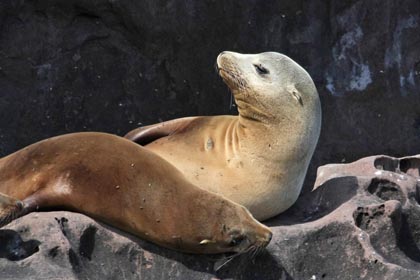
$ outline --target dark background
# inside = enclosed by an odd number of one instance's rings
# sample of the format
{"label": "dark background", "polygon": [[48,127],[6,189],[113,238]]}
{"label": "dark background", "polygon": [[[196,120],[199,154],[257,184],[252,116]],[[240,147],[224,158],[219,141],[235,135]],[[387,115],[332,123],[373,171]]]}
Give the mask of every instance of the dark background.
{"label": "dark background", "polygon": [[323,111],[322,134],[310,168],[307,188],[311,186],[317,166],[327,163],[352,161],[361,157],[374,154],[386,154],[400,156],[420,153],[420,0],[310,1],[192,1],[148,1],[91,0],[43,1],[0,0],[0,155],[5,155],[36,141],[60,134],[78,131],[104,131],[121,135],[138,126],[184,116],[232,114],[236,113],[230,102],[230,93],[213,68],[217,54],[224,50],[252,53],[275,51],[288,55],[308,70],[317,86],[321,99]]}

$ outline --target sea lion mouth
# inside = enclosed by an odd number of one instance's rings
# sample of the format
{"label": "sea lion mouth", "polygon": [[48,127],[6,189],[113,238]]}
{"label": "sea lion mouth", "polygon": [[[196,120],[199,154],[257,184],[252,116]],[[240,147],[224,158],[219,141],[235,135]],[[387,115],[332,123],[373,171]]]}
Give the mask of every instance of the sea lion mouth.
{"label": "sea lion mouth", "polygon": [[228,86],[232,91],[239,90],[243,90],[247,88],[247,84],[245,80],[241,75],[237,68],[230,68],[232,69],[226,68],[220,68],[219,66],[219,74],[223,80]]}
{"label": "sea lion mouth", "polygon": [[225,258],[223,258],[216,262],[214,266],[215,271],[217,271],[238,257],[242,257],[243,256],[247,258],[248,259],[255,259],[258,255],[264,251],[266,246],[268,245],[269,241],[265,243],[255,244],[250,245],[249,247],[236,253],[234,253],[230,255]]}
{"label": "sea lion mouth", "polygon": [[243,73],[242,73],[232,57],[224,52],[222,52],[217,58],[215,65],[216,70],[218,74],[228,86],[232,91],[239,90],[243,90],[247,88],[247,82],[243,77]]}
{"label": "sea lion mouth", "polygon": [[272,238],[272,232],[268,232],[264,237],[257,237],[257,239],[253,242],[249,243],[249,245],[244,248],[243,249],[238,251],[237,253],[244,254],[251,254],[252,257],[255,257],[257,255],[267,247],[270,242]]}

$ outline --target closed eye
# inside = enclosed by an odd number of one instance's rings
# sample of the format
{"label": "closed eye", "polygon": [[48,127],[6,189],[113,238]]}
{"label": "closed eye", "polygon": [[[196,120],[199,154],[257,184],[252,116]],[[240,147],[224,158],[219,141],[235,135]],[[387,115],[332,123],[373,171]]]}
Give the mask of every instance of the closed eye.
{"label": "closed eye", "polygon": [[245,241],[245,236],[241,235],[235,237],[234,238],[233,236],[229,244],[230,247],[231,245],[231,247],[239,245],[244,239]]}
{"label": "closed eye", "polygon": [[258,74],[262,75],[269,74],[269,70],[261,65],[262,64],[254,64],[254,66]]}

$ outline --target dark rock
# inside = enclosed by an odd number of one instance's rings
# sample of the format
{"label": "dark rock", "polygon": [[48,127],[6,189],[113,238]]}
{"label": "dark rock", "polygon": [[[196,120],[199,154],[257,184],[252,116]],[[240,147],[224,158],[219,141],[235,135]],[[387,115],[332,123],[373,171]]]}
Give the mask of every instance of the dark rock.
{"label": "dark rock", "polygon": [[[212,67],[219,52],[225,50],[253,53],[271,50],[287,54],[308,70],[318,87],[323,107],[323,127],[320,141],[309,172],[310,178],[314,179],[317,166],[332,162],[350,161],[372,154],[388,154],[396,156],[419,153],[420,129],[420,20],[420,2],[416,0],[326,1],[321,0],[305,1],[213,1],[155,1],[109,0],[25,1],[1,0],[0,6],[0,155],[5,155],[39,140],[63,133],[90,130],[110,132],[122,135],[140,124],[148,124],[183,116],[225,114],[235,113],[230,94]],[[307,190],[312,186],[312,180],[307,180]]]}
{"label": "dark rock", "polygon": [[0,258],[5,258],[12,261],[17,261],[26,258],[39,251],[38,244],[39,246],[39,241],[34,240],[30,240],[25,242],[23,241],[18,233],[12,230],[2,230],[0,233]]}
{"label": "dark rock", "polygon": [[418,201],[420,180],[420,156],[399,159],[383,156],[369,157],[350,164],[333,164],[320,167],[314,191],[303,195],[290,210],[267,222],[274,234],[272,241],[266,250],[254,258],[242,255],[225,264],[227,255],[196,255],[184,254],[162,248],[100,223],[80,214],[65,212],[54,212],[32,213],[13,222],[0,231],[0,279],[28,278],[35,279],[55,278],[66,279],[257,279],[418,279],[420,275],[420,209]]}

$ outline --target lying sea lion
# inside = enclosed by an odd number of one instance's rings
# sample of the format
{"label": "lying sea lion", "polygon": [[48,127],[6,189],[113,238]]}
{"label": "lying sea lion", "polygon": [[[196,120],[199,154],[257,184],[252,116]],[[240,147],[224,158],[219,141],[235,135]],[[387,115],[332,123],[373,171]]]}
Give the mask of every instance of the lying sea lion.
{"label": "lying sea lion", "polygon": [[75,133],[52,138],[36,143],[5,157],[0,160],[0,227],[16,218],[40,209],[63,209],[82,213],[134,234],[140,237],[165,247],[185,252],[205,254],[228,252],[241,252],[260,249],[268,244],[272,235],[270,229],[256,221],[245,208],[220,196],[201,189],[188,182],[178,170],[166,161],[148,150],[124,138],[104,133]]}

